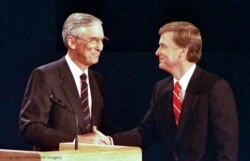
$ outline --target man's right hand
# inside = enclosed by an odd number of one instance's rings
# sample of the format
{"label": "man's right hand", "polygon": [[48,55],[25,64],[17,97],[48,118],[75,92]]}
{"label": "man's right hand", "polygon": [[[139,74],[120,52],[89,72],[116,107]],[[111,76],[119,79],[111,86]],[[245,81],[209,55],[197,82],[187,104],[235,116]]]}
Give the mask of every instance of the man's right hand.
{"label": "man's right hand", "polygon": [[100,145],[112,145],[112,139],[111,141],[110,137],[104,135],[104,134],[97,130],[96,126],[92,126],[94,127],[92,129],[93,133],[90,133],[82,135],[77,135],[78,139],[78,142],[81,143],[93,144]]}

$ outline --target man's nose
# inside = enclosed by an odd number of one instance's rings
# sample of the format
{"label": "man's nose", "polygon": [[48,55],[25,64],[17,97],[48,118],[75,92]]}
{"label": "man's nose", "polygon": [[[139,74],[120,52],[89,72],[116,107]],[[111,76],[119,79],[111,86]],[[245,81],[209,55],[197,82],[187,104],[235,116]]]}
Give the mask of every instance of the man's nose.
{"label": "man's nose", "polygon": [[155,53],[156,56],[159,56],[161,52],[160,53],[160,48],[158,48]]}
{"label": "man's nose", "polygon": [[101,51],[103,50],[104,45],[102,41],[98,41],[96,48],[96,50]]}

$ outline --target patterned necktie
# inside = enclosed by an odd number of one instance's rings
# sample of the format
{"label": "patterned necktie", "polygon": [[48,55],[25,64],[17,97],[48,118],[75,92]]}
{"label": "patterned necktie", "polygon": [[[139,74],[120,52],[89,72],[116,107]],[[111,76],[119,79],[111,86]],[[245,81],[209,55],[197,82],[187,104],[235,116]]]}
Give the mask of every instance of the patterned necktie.
{"label": "patterned necktie", "polygon": [[178,126],[179,122],[179,118],[181,113],[182,106],[181,91],[181,87],[178,81],[177,81],[174,86],[173,95],[173,110],[175,118],[176,125]]}
{"label": "patterned necktie", "polygon": [[86,132],[90,132],[91,128],[91,122],[90,111],[88,101],[88,85],[86,81],[87,76],[86,75],[84,72],[80,77],[81,79],[81,85],[82,83],[81,90],[81,97],[80,102],[81,100],[81,108],[83,113],[83,117],[85,122],[84,123]]}

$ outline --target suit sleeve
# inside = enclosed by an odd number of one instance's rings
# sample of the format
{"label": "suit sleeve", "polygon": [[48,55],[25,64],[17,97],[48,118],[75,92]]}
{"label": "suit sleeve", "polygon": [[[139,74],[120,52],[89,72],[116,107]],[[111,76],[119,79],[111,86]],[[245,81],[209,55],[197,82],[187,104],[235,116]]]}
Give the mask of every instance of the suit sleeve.
{"label": "suit sleeve", "polygon": [[237,116],[236,105],[232,91],[229,85],[226,81],[222,80],[219,80],[213,87],[211,91],[209,99],[211,110],[210,114],[212,125],[213,133],[215,137],[216,141],[217,155],[217,161],[235,161],[237,160],[238,150],[238,121]]}
{"label": "suit sleeve", "polygon": [[43,147],[46,149],[57,149],[60,142],[63,141],[71,141],[73,140],[72,136],[61,132],[52,127],[48,127],[49,117],[49,112],[51,111],[52,103],[50,99],[51,91],[51,85],[50,81],[45,73],[41,69],[37,69],[32,72],[27,85],[20,113],[20,134],[22,139],[27,142],[36,145]]}
{"label": "suit sleeve", "polygon": [[150,146],[157,139],[155,122],[153,108],[154,110],[154,97],[155,89],[157,88],[154,88],[153,96],[152,96],[150,109],[149,110],[142,121],[139,126],[131,130],[124,132],[119,133],[112,136],[113,140],[114,140],[114,144],[119,145],[135,146],[146,147]]}

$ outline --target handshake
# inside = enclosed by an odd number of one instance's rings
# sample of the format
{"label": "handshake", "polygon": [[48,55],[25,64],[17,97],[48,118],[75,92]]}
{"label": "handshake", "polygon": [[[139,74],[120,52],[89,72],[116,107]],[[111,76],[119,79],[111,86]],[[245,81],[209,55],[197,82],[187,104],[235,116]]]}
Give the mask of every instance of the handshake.
{"label": "handshake", "polygon": [[96,126],[93,126],[92,129],[92,133],[90,133],[82,135],[77,135],[77,138],[79,143],[83,143],[99,145],[113,145],[113,140],[110,136],[106,136],[98,130]]}

